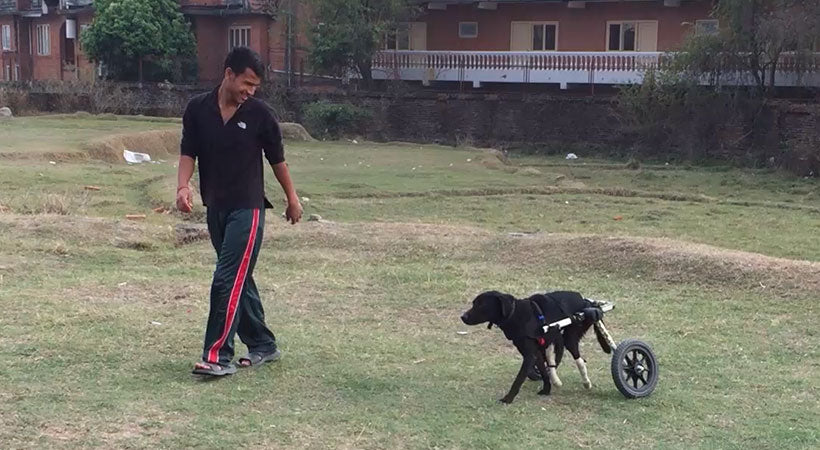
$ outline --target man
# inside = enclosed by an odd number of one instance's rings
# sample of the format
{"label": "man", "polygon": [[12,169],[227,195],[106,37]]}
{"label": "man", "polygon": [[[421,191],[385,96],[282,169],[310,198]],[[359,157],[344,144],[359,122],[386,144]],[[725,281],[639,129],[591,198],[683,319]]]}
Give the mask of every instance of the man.
{"label": "man", "polygon": [[265,103],[252,97],[264,77],[264,66],[258,54],[246,47],[237,47],[230,52],[224,63],[224,77],[220,85],[209,93],[194,97],[189,103],[184,114],[176,200],[178,210],[191,213],[193,199],[189,182],[198,159],[201,198],[207,209],[207,221],[212,243],[218,256],[210,294],[210,311],[206,330],[202,361],[195,365],[193,373],[214,376],[228,375],[237,372],[232,362],[234,354],[234,334],[238,333],[241,340],[249,348],[249,353],[238,361],[243,368],[277,360],[280,356],[274,335],[266,325],[263,308],[252,274],[262,241],[266,208],[272,207],[264,195],[263,170],[263,153],[287,197],[286,218],[294,225],[301,219],[302,209],[285,163],[281,134],[277,123]]}

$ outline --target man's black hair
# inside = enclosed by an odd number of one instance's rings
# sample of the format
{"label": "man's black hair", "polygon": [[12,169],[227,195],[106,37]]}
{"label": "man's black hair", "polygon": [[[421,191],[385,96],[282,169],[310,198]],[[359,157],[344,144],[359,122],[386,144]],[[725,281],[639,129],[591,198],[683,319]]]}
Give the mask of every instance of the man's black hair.
{"label": "man's black hair", "polygon": [[224,68],[230,68],[237,75],[244,73],[246,69],[250,68],[260,79],[264,79],[265,75],[265,67],[259,54],[247,47],[243,46],[239,46],[232,49],[225,59]]}

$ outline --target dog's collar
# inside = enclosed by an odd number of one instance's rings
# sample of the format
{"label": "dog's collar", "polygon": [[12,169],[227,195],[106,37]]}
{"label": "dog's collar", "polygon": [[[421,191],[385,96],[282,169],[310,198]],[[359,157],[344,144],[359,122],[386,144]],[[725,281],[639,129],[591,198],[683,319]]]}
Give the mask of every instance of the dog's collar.
{"label": "dog's collar", "polygon": [[[517,301],[513,299],[511,311],[510,312],[507,316],[503,318],[503,321],[496,324],[498,327],[502,327],[504,325],[512,318],[515,313]],[[491,329],[494,323],[490,322],[488,324],[488,329]]]}

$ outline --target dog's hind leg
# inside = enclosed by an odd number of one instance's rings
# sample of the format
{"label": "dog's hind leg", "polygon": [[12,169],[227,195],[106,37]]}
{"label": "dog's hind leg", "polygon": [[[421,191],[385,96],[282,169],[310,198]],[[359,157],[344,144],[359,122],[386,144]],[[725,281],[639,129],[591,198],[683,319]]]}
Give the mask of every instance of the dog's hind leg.
{"label": "dog's hind leg", "polygon": [[565,342],[566,348],[570,353],[575,361],[577,367],[581,376],[584,387],[589,389],[593,386],[589,378],[587,368],[585,362],[581,357],[579,347],[580,336],[577,337],[573,335],[574,336],[565,336]]}
{"label": "dog's hind leg", "polygon": [[590,378],[589,380],[587,368],[584,359],[579,357],[575,361],[583,381],[583,384],[586,389],[591,389],[592,385]]}
{"label": "dog's hind leg", "polygon": [[557,375],[557,366],[556,362],[555,345],[551,344],[547,347],[546,352],[548,367],[549,377],[552,384],[559,387],[562,386],[562,382]]}

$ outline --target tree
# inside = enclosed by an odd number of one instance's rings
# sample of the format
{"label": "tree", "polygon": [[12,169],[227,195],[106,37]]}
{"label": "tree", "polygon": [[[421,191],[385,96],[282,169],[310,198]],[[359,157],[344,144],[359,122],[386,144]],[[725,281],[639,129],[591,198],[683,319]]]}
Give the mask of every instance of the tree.
{"label": "tree", "polygon": [[188,24],[181,12],[178,2],[174,0],[96,0],[95,7],[97,12],[92,24],[81,36],[83,47],[90,59],[103,62],[113,70],[116,78],[121,78],[136,64],[140,83],[144,78],[144,62],[149,61],[167,67],[176,63],[182,59],[191,57],[195,52],[195,41]]}
{"label": "tree", "polygon": [[817,46],[820,41],[820,0],[722,0],[714,7],[713,14],[719,20],[721,27],[718,34],[711,36],[692,36],[677,61],[678,68],[696,76],[708,74],[712,83],[718,85],[728,76],[736,76],[738,72],[750,75],[758,91],[771,94],[775,85],[775,74],[786,65],[788,70],[800,74],[815,64]]}
{"label": "tree", "polygon": [[313,0],[314,15],[317,23],[313,28],[311,38],[312,46],[309,57],[312,67],[319,72],[339,76],[343,76],[354,70],[366,83],[372,79],[372,61],[374,53],[379,49],[386,34],[395,29],[398,23],[411,17],[415,9],[411,0]]}

